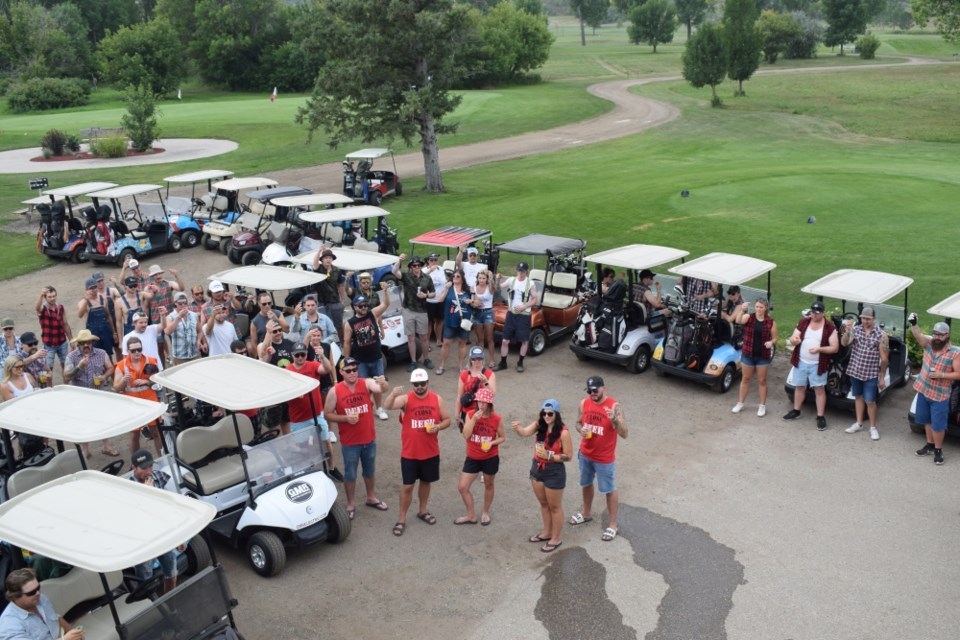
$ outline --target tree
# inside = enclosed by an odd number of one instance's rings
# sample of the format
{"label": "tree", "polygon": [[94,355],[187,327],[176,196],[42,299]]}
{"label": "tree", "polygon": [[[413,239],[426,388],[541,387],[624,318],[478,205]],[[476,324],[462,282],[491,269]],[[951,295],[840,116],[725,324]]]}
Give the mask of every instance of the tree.
{"label": "tree", "polygon": [[708,0],[674,0],[676,15],[678,22],[685,25],[687,30],[687,39],[690,39],[692,32],[692,27],[702,23],[706,15],[708,8]]}
{"label": "tree", "polygon": [[514,0],[514,5],[516,9],[527,12],[530,15],[546,17],[546,12],[541,0]]}
{"label": "tree", "polygon": [[687,43],[685,50],[682,56],[683,67],[682,76],[695,88],[699,88],[709,85],[712,90],[712,106],[717,107],[723,103],[717,95],[716,86],[722,82],[727,72],[725,57],[723,47],[723,42],[719,28],[712,24],[703,24]]}
{"label": "tree", "polygon": [[585,33],[585,25],[591,25],[594,29],[601,24],[605,18],[609,4],[609,0],[569,0],[569,4],[574,14],[579,20],[581,36],[581,45],[586,46]]}
{"label": "tree", "polygon": [[799,33],[787,43],[787,47],[783,53],[785,58],[796,59],[809,59],[815,57],[819,43],[823,41],[823,27],[820,21],[801,11],[796,11],[789,14],[796,22],[799,28]]}
{"label": "tree", "polygon": [[867,15],[864,0],[822,0],[825,21],[828,25],[824,37],[824,43],[831,47],[840,45],[840,56],[844,55],[843,44],[854,41],[858,35],[866,33]]}
{"label": "tree", "polygon": [[477,30],[479,50],[474,56],[478,61],[477,70],[472,73],[474,82],[501,82],[510,80],[530,70],[540,67],[547,61],[554,38],[542,16],[530,14],[515,8],[512,4],[501,2],[477,20]]}
{"label": "tree", "polygon": [[725,0],[722,32],[730,79],[739,82],[735,95],[744,95],[743,82],[751,77],[760,65],[762,43],[756,26],[757,10],[754,0]]}
{"label": "tree", "polygon": [[145,85],[156,95],[164,95],[177,87],[185,74],[185,65],[180,49],[179,40],[171,25],[162,17],[149,22],[121,28],[115,33],[108,34],[101,42],[97,56],[105,79],[121,87]]}
{"label": "tree", "polygon": [[677,26],[672,6],[665,0],[649,0],[644,4],[633,8],[629,15],[632,24],[628,28],[628,37],[633,44],[644,42],[652,46],[655,54],[658,44],[671,42]]}
{"label": "tree", "polygon": [[134,23],[139,19],[141,12],[136,0],[71,0],[79,9],[89,29],[90,38],[92,43],[97,44],[110,31],[116,31],[120,28]]}
{"label": "tree", "polygon": [[132,146],[138,151],[143,152],[151,149],[153,141],[159,137],[161,133],[157,126],[157,117],[156,96],[148,85],[144,83],[136,86],[130,86],[125,93],[125,100],[128,112],[121,119],[125,134],[130,138]]}
{"label": "tree", "polygon": [[0,12],[0,74],[19,76],[23,78],[66,77],[89,77],[95,67],[87,38],[87,26],[76,6],[70,3],[63,3],[47,9],[37,3],[26,0],[19,0],[6,5],[4,11]]}
{"label": "tree", "polygon": [[928,20],[933,20],[943,37],[949,41],[956,41],[960,35],[960,5],[954,0],[911,0],[914,13],[914,18],[917,24],[925,24]]}
{"label": "tree", "polygon": [[423,154],[427,191],[443,191],[436,135],[456,132],[456,125],[443,120],[462,100],[449,90],[463,75],[466,67],[458,54],[469,37],[472,25],[468,7],[447,0],[385,0],[372,4],[366,0],[329,0],[319,11],[325,16],[317,28],[322,31],[325,61],[306,106],[299,109],[296,120],[307,125],[310,137],[322,128],[334,148],[345,140],[358,139],[365,143],[385,138],[391,141],[398,138],[409,144],[418,137]]}
{"label": "tree", "polygon": [[781,14],[770,10],[765,10],[756,23],[760,34],[764,59],[769,65],[775,63],[779,55],[786,52],[791,42],[802,34],[799,23],[790,15]]}

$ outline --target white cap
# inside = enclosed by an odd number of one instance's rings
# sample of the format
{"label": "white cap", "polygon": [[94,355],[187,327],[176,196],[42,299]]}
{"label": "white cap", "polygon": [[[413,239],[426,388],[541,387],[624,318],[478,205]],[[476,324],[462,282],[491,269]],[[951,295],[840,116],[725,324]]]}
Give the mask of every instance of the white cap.
{"label": "white cap", "polygon": [[140,264],[138,260],[134,259],[131,259],[129,263],[129,268],[134,269],[139,268]]}
{"label": "white cap", "polygon": [[427,382],[429,379],[428,373],[425,369],[421,368],[416,368],[411,374],[410,381],[411,383],[418,382]]}
{"label": "white cap", "polygon": [[211,293],[222,292],[224,291],[224,286],[221,282],[217,280],[212,280],[209,286],[209,290]]}

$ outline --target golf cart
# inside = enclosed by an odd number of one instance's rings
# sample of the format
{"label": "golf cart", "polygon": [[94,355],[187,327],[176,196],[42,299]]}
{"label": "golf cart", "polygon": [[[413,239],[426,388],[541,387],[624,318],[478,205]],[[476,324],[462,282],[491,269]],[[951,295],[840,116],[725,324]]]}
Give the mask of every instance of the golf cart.
{"label": "golf cart", "polygon": [[[540,355],[548,343],[575,331],[584,295],[583,285],[591,280],[584,267],[583,252],[586,244],[584,240],[537,234],[532,234],[498,245],[493,250],[493,264],[498,263],[501,252],[531,256],[529,276],[537,290],[540,303],[532,310],[529,349],[531,355]],[[494,293],[494,334],[502,334],[508,308],[508,291],[498,288]],[[546,257],[544,268],[536,268],[537,257]]]}
{"label": "golf cart", "polygon": [[[402,185],[397,171],[395,159],[391,150],[386,148],[366,148],[347,154],[343,164],[343,193],[352,198],[356,202],[379,206],[385,197],[392,195],[402,196]],[[388,155],[393,165],[393,172],[372,169],[373,161]],[[356,160],[357,166],[353,168]]]}
{"label": "golf cart", "polygon": [[411,248],[410,255],[419,255],[416,250],[416,245],[438,246],[445,249],[445,260],[440,264],[449,277],[455,267],[455,253],[451,256],[451,250],[458,251],[460,246],[475,247],[478,251],[478,263],[486,265],[488,270],[495,273],[497,268],[497,253],[493,247],[492,234],[491,230],[456,226],[446,226],[422,234],[410,240]]}
{"label": "golf cart", "polygon": [[[240,191],[274,188],[279,184],[276,180],[263,177],[249,177],[245,178],[231,178],[211,185],[216,195],[203,197],[206,206],[226,212],[226,219],[222,220],[212,219],[204,225],[204,232],[201,241],[205,249],[213,250],[218,248],[224,255],[228,254],[232,237],[241,231],[242,214],[250,212],[250,207],[240,203],[239,196]],[[236,216],[230,214],[241,214]]]}
{"label": "golf cart", "polygon": [[[222,181],[232,176],[233,172],[221,170],[203,170],[164,178],[167,185],[166,192],[167,205],[174,231],[179,233],[184,247],[191,248],[200,243],[204,225],[212,219],[219,219],[230,223],[240,215],[235,211],[226,211],[227,201],[225,197],[213,195],[213,181]],[[169,196],[171,186],[190,185],[191,193],[189,198],[181,196]],[[201,197],[197,190],[197,185],[205,182],[207,186]]]}
{"label": "golf cart", "polygon": [[[859,315],[865,305],[874,308],[876,325],[887,332],[889,337],[889,361],[886,379],[886,387],[878,392],[878,401],[887,395],[891,388],[905,386],[911,375],[906,344],[907,311],[908,288],[913,282],[912,278],[883,272],[848,269],[842,269],[827,275],[803,287],[800,291],[814,296],[822,302],[824,298],[840,299],[839,313],[830,313],[829,320],[836,326],[838,341],[844,329],[844,321],[849,319],[859,323]],[[840,351],[832,357],[826,384],[827,401],[831,406],[851,410],[855,409],[855,400],[850,391],[850,379],[846,372],[852,347],[843,347],[841,343]],[[791,403],[794,396],[794,368],[791,368],[783,386]],[[903,293],[903,307],[883,303]],[[806,399],[812,403],[814,399],[813,389],[807,388]]]}
{"label": "golf cart", "polygon": [[[225,409],[229,413],[212,427],[193,427],[180,431],[176,438],[174,474],[181,492],[215,508],[217,514],[208,528],[233,546],[243,548],[254,571],[263,576],[274,576],[282,570],[286,561],[286,547],[302,548],[321,541],[340,543],[347,538],[352,527],[344,506],[336,502],[337,488],[326,473],[319,425],[271,438],[272,432],[256,437],[249,418],[238,411],[276,405],[313,392],[319,381],[245,356],[228,354],[187,362],[153,375],[150,380],[174,392],[180,406],[185,395]],[[210,384],[211,380],[230,381],[222,384]]]}
{"label": "golf cart", "polygon": [[[215,509],[204,502],[95,471],[79,471],[42,484],[0,505],[0,538],[19,549],[28,549],[52,560],[73,566],[65,575],[44,580],[41,587],[57,612],[74,625],[82,626],[85,640],[165,640],[171,638],[202,640],[231,637],[224,630],[236,628],[232,612],[236,605],[221,565],[206,566],[160,597],[153,596],[148,586],[130,588],[121,571],[149,561],[181,544],[185,540],[195,540],[214,515]],[[15,549],[14,558],[22,555]]]}
{"label": "golf cart", "polygon": [[[770,273],[777,265],[760,259],[728,253],[712,253],[671,268],[670,272],[679,276],[715,282],[720,286],[719,299],[711,300],[711,311],[706,315],[699,315],[688,309],[683,298],[673,306],[665,337],[660,340],[654,352],[652,364],[660,376],[673,375],[712,386],[722,394],[732,387],[740,368],[741,341],[737,337],[736,328],[721,318],[720,309],[724,286],[740,286],[741,295],[746,302],[752,302],[762,297],[770,299]],[[743,285],[765,274],[767,278],[766,290]]]}
{"label": "golf cart", "polygon": [[[161,193],[161,185],[137,184],[106,189],[87,194],[93,201],[96,212],[97,232],[92,235],[88,233],[86,255],[92,261],[123,265],[128,258],[139,259],[160,252],[178,252],[181,248],[181,238],[173,231]],[[133,199],[133,208],[124,211],[121,201],[127,198]],[[142,197],[156,195],[158,202],[144,202]]]}
{"label": "golf cart", "polygon": [[85,252],[87,240],[88,227],[80,217],[81,207],[76,198],[93,192],[118,186],[114,183],[104,182],[88,182],[44,191],[42,195],[24,202],[35,207],[40,216],[40,225],[38,230],[37,245],[40,252],[53,258],[66,258],[75,263],[86,261]]}
{"label": "golf cart", "polygon": [[311,190],[297,186],[286,186],[254,191],[247,194],[250,211],[243,214],[241,221],[242,230],[233,236],[227,256],[234,264],[253,265],[258,264],[268,244],[268,239],[283,236],[292,210],[288,207],[275,204],[275,199],[284,197],[310,194]]}
{"label": "golf cart", "polygon": [[[687,251],[654,245],[632,244],[588,256],[583,260],[596,264],[596,281],[601,283],[603,270],[606,266],[619,272],[624,269],[627,277],[625,293],[616,282],[605,296],[597,291],[589,304],[582,305],[579,320],[570,347],[579,360],[596,359],[625,366],[632,373],[639,373],[649,369],[652,353],[665,335],[667,317],[658,311],[649,316],[642,301],[634,299],[634,285],[638,283],[640,271],[681,260],[688,255]],[[657,275],[664,290],[671,290],[676,281],[676,277]],[[668,293],[662,300],[669,307],[672,301]]]}
{"label": "golf cart", "polygon": [[[952,321],[960,318],[960,291],[927,309],[928,314],[942,318],[952,328]],[[948,432],[952,435],[960,435],[960,381],[954,381],[951,387],[951,394],[948,412]],[[911,403],[908,415],[908,421],[911,429],[914,433],[925,434],[924,426],[916,422],[916,407],[917,401],[915,393]]]}

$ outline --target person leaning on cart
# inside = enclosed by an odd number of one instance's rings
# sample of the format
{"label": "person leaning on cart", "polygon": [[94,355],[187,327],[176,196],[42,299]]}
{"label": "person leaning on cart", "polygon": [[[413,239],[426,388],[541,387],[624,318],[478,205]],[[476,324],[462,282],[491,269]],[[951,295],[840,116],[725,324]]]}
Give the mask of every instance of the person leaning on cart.
{"label": "person leaning on cart", "polygon": [[75,628],[56,613],[49,598],[41,592],[41,586],[33,570],[26,568],[13,571],[5,579],[5,595],[9,603],[0,616],[0,640],[54,640],[58,638],[65,640],[83,640],[84,635],[81,627]]}

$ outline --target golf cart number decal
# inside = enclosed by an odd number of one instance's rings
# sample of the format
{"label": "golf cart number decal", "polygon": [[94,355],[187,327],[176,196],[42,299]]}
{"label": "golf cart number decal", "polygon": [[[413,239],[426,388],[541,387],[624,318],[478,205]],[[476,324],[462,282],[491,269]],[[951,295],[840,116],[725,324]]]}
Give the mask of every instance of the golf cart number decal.
{"label": "golf cart number decal", "polygon": [[402,317],[397,317],[393,318],[384,319],[383,322],[384,326],[388,329],[393,329],[391,328],[399,327],[402,323]]}
{"label": "golf cart number decal", "polygon": [[304,481],[301,481],[288,485],[285,491],[287,497],[291,502],[298,503],[304,502],[310,499],[313,495],[313,490],[311,485]]}

